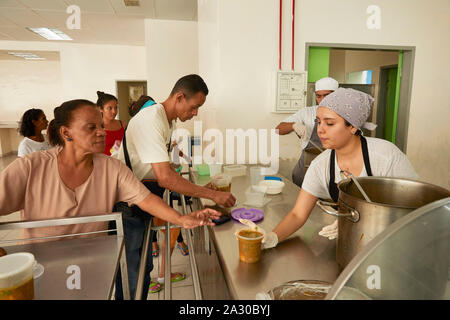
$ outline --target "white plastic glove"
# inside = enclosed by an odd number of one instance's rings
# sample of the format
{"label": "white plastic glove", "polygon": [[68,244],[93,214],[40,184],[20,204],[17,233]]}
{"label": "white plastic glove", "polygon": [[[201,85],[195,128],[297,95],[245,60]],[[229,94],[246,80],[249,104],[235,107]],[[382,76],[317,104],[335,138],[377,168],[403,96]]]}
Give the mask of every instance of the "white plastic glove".
{"label": "white plastic glove", "polygon": [[326,237],[330,240],[332,240],[338,237],[338,220],[335,220],[335,221],[333,224],[323,227],[321,231],[318,234],[321,236]]}
{"label": "white plastic glove", "polygon": [[251,221],[246,219],[239,219],[239,223],[240,222],[245,225],[256,231],[263,233],[264,237],[262,241],[262,249],[267,249],[275,247],[278,243],[278,239],[277,235],[273,232],[266,233],[265,230],[259,227]]}
{"label": "white plastic glove", "polygon": [[296,132],[300,139],[305,139],[307,134],[307,129],[305,125],[299,122],[295,123],[294,122],[293,128],[295,132]]}

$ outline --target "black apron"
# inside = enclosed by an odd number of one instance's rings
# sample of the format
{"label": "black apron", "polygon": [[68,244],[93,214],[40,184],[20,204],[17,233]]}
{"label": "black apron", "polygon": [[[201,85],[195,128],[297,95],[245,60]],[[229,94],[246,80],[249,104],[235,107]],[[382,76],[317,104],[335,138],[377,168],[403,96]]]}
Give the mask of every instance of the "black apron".
{"label": "black apron", "polygon": [[[307,146],[302,151],[302,153],[299,159],[292,172],[292,179],[295,184],[300,187],[301,187],[305,174],[305,150],[309,148],[315,148],[315,146],[310,142],[309,142]],[[317,134],[317,123],[315,123],[311,136],[309,140],[309,141],[311,141],[322,148],[322,145],[320,139]]]}
{"label": "black apron", "polygon": [[[329,188],[328,186],[329,193],[333,201],[337,204],[339,196],[339,191],[336,183],[335,182],[335,152],[334,148],[331,152],[330,159],[330,173]],[[372,172],[371,170],[369,156],[366,139],[362,136],[360,136],[361,140],[361,145],[363,156],[363,158],[366,170],[368,176],[372,176]]]}

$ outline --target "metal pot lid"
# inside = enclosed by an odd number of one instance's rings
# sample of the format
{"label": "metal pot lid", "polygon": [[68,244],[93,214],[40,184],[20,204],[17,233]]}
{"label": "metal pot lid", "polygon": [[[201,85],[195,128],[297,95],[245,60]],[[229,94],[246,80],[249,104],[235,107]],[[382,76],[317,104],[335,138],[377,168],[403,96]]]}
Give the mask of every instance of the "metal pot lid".
{"label": "metal pot lid", "polygon": [[260,210],[255,208],[237,208],[239,209],[234,209],[231,213],[232,218],[237,221],[239,221],[239,219],[246,219],[255,222],[259,221],[263,219],[264,215],[263,211]]}

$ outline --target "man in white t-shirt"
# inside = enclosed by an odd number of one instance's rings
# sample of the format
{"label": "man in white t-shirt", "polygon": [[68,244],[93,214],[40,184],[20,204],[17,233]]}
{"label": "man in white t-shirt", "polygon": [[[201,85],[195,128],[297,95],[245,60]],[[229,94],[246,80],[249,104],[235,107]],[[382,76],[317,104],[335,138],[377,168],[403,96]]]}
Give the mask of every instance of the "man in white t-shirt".
{"label": "man in white t-shirt", "polygon": [[292,172],[292,181],[301,188],[305,173],[304,167],[305,163],[305,154],[304,149],[309,148],[318,147],[322,148],[320,140],[317,134],[317,126],[315,122],[318,105],[326,96],[334,91],[338,88],[338,83],[334,78],[326,77],[318,80],[315,84],[315,98],[317,105],[303,108],[294,114],[285,119],[275,128],[279,130],[279,135],[286,135],[294,130],[301,140],[301,145],[302,153],[297,163]]}
{"label": "man in white t-shirt", "polygon": [[[161,103],[157,103],[142,109],[130,120],[125,134],[126,144],[133,172],[147,187],[153,193],[162,197],[165,188],[182,194],[199,198],[211,199],[218,204],[227,207],[233,206],[237,199],[229,192],[222,192],[196,185],[185,179],[172,169],[169,156],[170,142],[173,129],[173,122],[178,119],[183,122],[191,119],[198,114],[198,110],[204,103],[209,90],[200,76],[193,74],[182,77],[178,80],[167,99]],[[139,253],[141,249],[142,243],[134,239],[143,239],[144,228],[140,225],[134,226],[135,220],[129,222],[128,217],[124,217],[123,222],[126,241],[136,243],[134,248],[127,248],[128,271],[130,280],[130,292],[134,288],[139,262]],[[146,276],[149,276],[152,267],[152,253],[149,245],[149,251],[146,266]],[[116,300],[121,299],[121,284],[119,272],[115,285],[120,288],[116,292]],[[125,163],[124,151],[122,143],[116,157]],[[150,283],[149,278],[144,280],[143,299],[145,299]],[[164,270],[162,264],[160,269]],[[157,281],[162,281],[161,277]],[[173,249],[171,245],[171,253]]]}

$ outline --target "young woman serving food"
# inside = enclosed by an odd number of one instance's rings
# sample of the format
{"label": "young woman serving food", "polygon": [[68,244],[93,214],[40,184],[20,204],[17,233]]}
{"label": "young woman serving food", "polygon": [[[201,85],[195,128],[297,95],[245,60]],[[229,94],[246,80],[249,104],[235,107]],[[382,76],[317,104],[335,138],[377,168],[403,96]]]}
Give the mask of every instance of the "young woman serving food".
{"label": "young woman serving food", "polygon": [[[304,225],[319,198],[326,199],[332,199],[337,203],[339,194],[337,185],[343,178],[341,172],[350,172],[354,177],[377,176],[415,179],[419,178],[406,156],[391,142],[381,139],[362,136],[361,128],[366,128],[370,130],[375,129],[375,125],[367,122],[373,103],[373,98],[367,94],[350,88],[340,88],[327,96],[320,102],[316,117],[317,127],[317,132],[323,147],[327,149],[314,159],[306,173],[299,195],[293,208],[275,228],[272,232],[268,233],[264,240],[264,248],[275,247],[279,241],[284,240]],[[337,221],[320,233],[332,239],[336,236],[337,232]]]}

